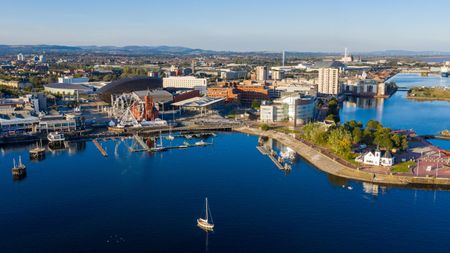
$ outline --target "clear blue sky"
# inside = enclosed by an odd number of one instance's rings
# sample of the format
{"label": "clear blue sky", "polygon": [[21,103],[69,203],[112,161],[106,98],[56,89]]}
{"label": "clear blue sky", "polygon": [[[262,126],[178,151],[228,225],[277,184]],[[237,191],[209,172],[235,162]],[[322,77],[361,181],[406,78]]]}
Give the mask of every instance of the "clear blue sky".
{"label": "clear blue sky", "polygon": [[308,1],[300,0],[216,0],[102,0],[1,0],[0,29],[0,44],[52,44],[77,45],[167,45],[218,50],[235,50],[239,51],[258,50],[278,51],[284,49],[294,51],[342,51],[346,46],[352,51],[366,51],[392,49],[450,51],[450,0],[312,0]]}

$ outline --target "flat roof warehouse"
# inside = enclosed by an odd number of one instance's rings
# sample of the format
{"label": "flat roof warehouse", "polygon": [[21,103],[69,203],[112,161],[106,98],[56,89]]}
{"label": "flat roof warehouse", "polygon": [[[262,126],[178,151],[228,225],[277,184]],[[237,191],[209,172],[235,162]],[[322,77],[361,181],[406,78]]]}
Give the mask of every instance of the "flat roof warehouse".
{"label": "flat roof warehouse", "polygon": [[226,98],[220,98],[202,97],[196,97],[188,99],[171,104],[174,106],[188,108],[209,108],[214,106],[219,103],[223,102]]}

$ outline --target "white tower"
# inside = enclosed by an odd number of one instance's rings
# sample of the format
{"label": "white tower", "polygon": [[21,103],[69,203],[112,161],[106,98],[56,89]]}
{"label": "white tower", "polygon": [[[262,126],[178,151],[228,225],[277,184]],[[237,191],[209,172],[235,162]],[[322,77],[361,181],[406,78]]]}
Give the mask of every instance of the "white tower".
{"label": "white tower", "polygon": [[283,50],[282,53],[282,65],[284,68],[285,64],[285,50]]}

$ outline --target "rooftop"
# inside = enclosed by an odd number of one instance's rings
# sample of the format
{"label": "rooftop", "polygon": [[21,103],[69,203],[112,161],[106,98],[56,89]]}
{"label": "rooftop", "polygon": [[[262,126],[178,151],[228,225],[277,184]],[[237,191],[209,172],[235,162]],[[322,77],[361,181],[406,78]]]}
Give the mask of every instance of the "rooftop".
{"label": "rooftop", "polygon": [[312,68],[314,69],[325,68],[345,68],[346,66],[346,65],[340,62],[336,61],[322,61],[314,64]]}
{"label": "rooftop", "polygon": [[172,104],[173,106],[190,107],[206,107],[213,104],[220,102],[225,100],[225,98],[221,98],[201,97],[195,97],[193,98],[192,98],[177,102]]}
{"label": "rooftop", "polygon": [[56,89],[76,90],[92,90],[92,88],[79,84],[75,84],[57,83],[50,83],[52,84],[47,84],[43,86],[46,87]]}

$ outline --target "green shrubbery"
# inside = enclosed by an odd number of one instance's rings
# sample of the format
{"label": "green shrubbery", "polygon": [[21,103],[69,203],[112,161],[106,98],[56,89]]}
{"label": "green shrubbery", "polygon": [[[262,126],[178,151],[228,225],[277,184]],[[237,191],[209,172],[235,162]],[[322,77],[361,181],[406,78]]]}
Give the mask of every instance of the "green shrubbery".
{"label": "green shrubbery", "polygon": [[270,129],[270,126],[266,124],[261,124],[260,127],[261,130],[266,131]]}
{"label": "green shrubbery", "polygon": [[376,145],[383,149],[388,150],[396,149],[403,150],[407,149],[408,145],[407,137],[402,135],[392,133],[391,129],[383,127],[379,122],[372,120],[368,121],[367,125],[364,129],[361,122],[357,122],[353,120],[341,125],[328,127],[320,123],[309,123],[303,127],[303,137],[307,140],[312,142],[318,145],[325,146],[329,148],[339,155],[346,158],[354,157],[352,150],[352,144],[365,144],[369,146]]}

